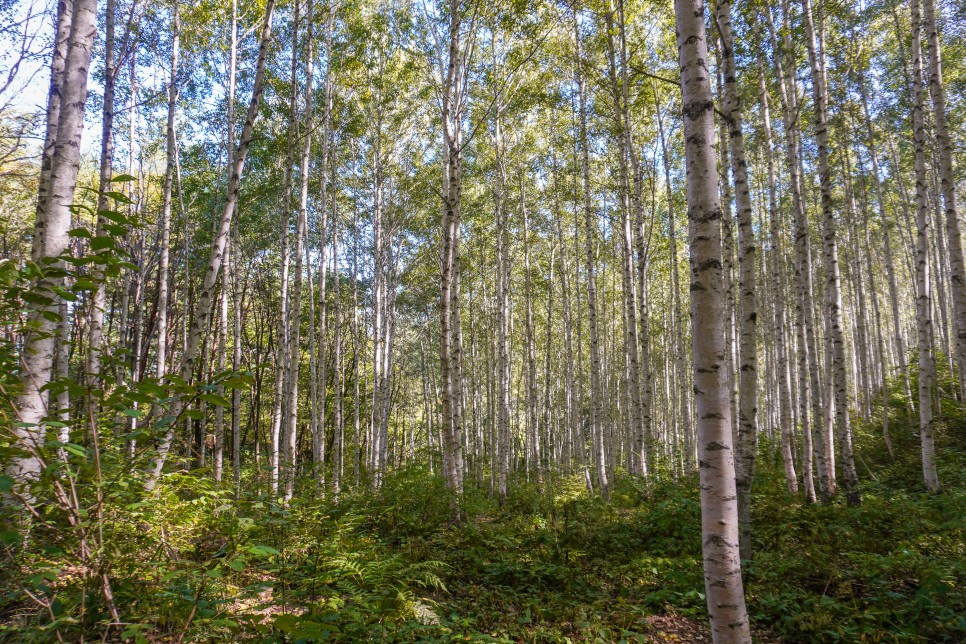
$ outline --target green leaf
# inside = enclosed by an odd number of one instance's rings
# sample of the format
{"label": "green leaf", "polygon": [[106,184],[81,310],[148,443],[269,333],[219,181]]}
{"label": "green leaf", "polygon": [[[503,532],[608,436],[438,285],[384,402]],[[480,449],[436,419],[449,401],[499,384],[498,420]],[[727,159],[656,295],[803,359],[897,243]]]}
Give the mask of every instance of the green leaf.
{"label": "green leaf", "polygon": [[125,182],[136,181],[136,177],[129,174],[120,174],[110,179],[110,183],[118,183]]}
{"label": "green leaf", "polygon": [[69,236],[77,238],[91,238],[92,236],[91,232],[88,229],[81,227],[69,229],[68,234]]}
{"label": "green leaf", "polygon": [[63,449],[69,453],[82,458],[86,458],[86,450],[82,446],[70,443],[63,444]]}
{"label": "green leaf", "polygon": [[8,492],[12,490],[14,482],[13,478],[5,474],[0,476],[0,492]]}
{"label": "green leaf", "polygon": [[71,290],[76,292],[87,291],[92,291],[96,289],[96,284],[92,280],[85,278],[80,278],[71,286]]}
{"label": "green leaf", "polygon": [[227,406],[231,403],[224,397],[220,395],[212,393],[208,393],[200,395],[200,399],[215,405],[220,406]]}
{"label": "green leaf", "polygon": [[104,224],[104,230],[111,235],[115,237],[122,237],[128,233],[126,226],[115,224]]}
{"label": "green leaf", "polygon": [[62,449],[67,452],[81,458],[86,458],[86,451],[84,447],[76,444],[59,441],[53,440],[55,441],[48,441],[45,446],[48,447],[58,449]]}
{"label": "green leaf", "polygon": [[128,224],[129,220],[126,216],[121,213],[117,211],[111,210],[98,210],[98,215],[102,217],[110,220],[118,224]]}
{"label": "green leaf", "polygon": [[109,197],[120,203],[129,204],[135,203],[126,195],[120,192],[113,191],[109,191],[104,194]]}
{"label": "green leaf", "polygon": [[138,389],[148,394],[158,397],[162,397],[167,394],[167,390],[155,382],[148,380],[144,380],[137,384]]}
{"label": "green leaf", "polygon": [[115,249],[115,244],[113,237],[102,236],[91,238],[90,245],[93,250],[98,250]]}
{"label": "green leaf", "polygon": [[280,554],[279,551],[271,547],[262,545],[255,545],[247,547],[247,552],[257,556],[276,555]]}

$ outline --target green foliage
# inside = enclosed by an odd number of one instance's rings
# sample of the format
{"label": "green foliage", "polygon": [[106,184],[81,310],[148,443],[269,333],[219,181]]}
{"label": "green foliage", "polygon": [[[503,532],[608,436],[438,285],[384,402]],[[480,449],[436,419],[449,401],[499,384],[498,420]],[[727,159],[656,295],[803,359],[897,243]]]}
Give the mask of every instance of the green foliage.
{"label": "green foliage", "polygon": [[[695,478],[644,483],[620,476],[609,503],[587,493],[581,477],[556,478],[540,487],[518,480],[502,505],[474,487],[464,497],[465,521],[455,524],[443,482],[418,467],[389,476],[380,492],[350,493],[336,504],[309,493],[284,506],[254,494],[235,498],[201,471],[167,476],[154,497],[126,478],[110,499],[104,525],[113,590],[126,624],[123,636],[139,642],[184,633],[186,641],[230,639],[244,633],[261,641],[441,641],[479,639],[498,641],[629,640],[647,635],[646,615],[668,611],[704,621],[705,609],[699,539],[700,514]],[[745,570],[749,609],[757,626],[790,641],[956,641],[966,634],[964,490],[962,478],[950,474],[966,464],[948,432],[940,434],[947,492],[930,498],[909,482],[916,463],[912,440],[897,440],[901,458],[891,465],[870,460],[877,479],[864,483],[862,507],[808,506],[784,493],[780,462],[763,457],[754,495],[755,559]],[[4,537],[8,553],[17,548],[23,556],[15,570],[8,558],[0,640],[47,641],[55,630],[70,638],[107,628],[97,589],[83,584],[69,541],[49,540],[58,521],[36,527],[26,545]],[[858,447],[868,461],[879,438],[860,427]],[[29,593],[50,598],[51,611],[27,610]]]}

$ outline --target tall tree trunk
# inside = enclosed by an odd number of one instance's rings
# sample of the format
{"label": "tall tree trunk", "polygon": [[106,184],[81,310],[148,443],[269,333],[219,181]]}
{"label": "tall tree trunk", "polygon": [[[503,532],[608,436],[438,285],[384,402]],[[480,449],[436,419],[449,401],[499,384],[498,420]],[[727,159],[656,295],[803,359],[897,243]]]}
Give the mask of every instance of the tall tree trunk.
{"label": "tall tree trunk", "polygon": [[823,222],[824,254],[827,279],[828,314],[831,348],[831,363],[830,367],[834,397],[836,437],[838,441],[843,484],[848,505],[858,505],[861,500],[858,488],[858,480],[853,453],[845,359],[845,347],[836,217],[832,202],[832,189],[827,120],[828,101],[826,75],[823,53],[818,48],[812,17],[811,0],[802,0],[807,49],[811,68],[816,140],[818,145],[818,170],[820,182]]}
{"label": "tall tree trunk", "polygon": [[[215,287],[222,265],[232,220],[238,200],[245,163],[261,98],[264,90],[265,68],[271,39],[272,21],[276,0],[267,0],[253,82],[253,89],[238,147],[232,161],[232,171],[227,189],[227,197],[221,216],[219,227],[214,237],[201,291],[198,296],[188,335],[187,343],[179,370],[179,377],[186,382],[191,382],[195,366],[213,303]],[[150,491],[156,487],[174,438],[174,425],[170,425],[157,448],[157,454],[145,481],[145,488]],[[169,415],[178,418],[184,409],[185,399],[179,396],[173,401]]]}
{"label": "tall tree trunk", "polygon": [[338,500],[342,487],[344,460],[343,380],[342,351],[342,300],[341,277],[339,273],[339,218],[335,201],[332,199],[331,210],[332,260],[333,294],[334,300],[333,347],[334,379],[333,383],[334,396],[333,413],[332,482],[333,497]]}
{"label": "tall tree trunk", "polygon": [[520,203],[523,225],[524,277],[525,321],[525,338],[527,367],[526,371],[527,443],[528,460],[532,469],[535,471],[537,484],[541,482],[540,462],[541,456],[539,427],[536,370],[536,342],[534,326],[532,272],[530,244],[529,213],[526,202],[526,172],[521,175]]}
{"label": "tall tree trunk", "polygon": [[[111,190],[110,184],[112,179],[114,146],[113,139],[113,129],[115,113],[115,87],[118,70],[115,63],[115,0],[107,0],[105,14],[104,69],[100,163],[99,167],[96,238],[104,238],[106,231],[105,227],[110,221],[102,213],[110,209],[110,198],[107,193]],[[96,390],[100,379],[105,309],[107,292],[104,271],[94,265],[93,273],[94,291],[91,296],[86,363],[85,374],[92,405],[96,404],[92,393]]]}
{"label": "tall tree trunk", "polygon": [[[69,250],[68,230],[71,224],[71,212],[79,165],[87,92],[88,72],[95,33],[96,0],[74,0],[70,11],[70,36],[65,51],[60,47],[60,24],[52,64],[52,96],[60,69],[59,54],[65,52],[59,106],[51,95],[47,108],[58,111],[55,131],[48,125],[48,135],[52,134],[55,142],[51,153],[49,177],[41,177],[32,254],[34,261],[47,268],[53,268],[61,254]],[[49,298],[49,303],[39,305],[27,315],[30,329],[23,340],[21,388],[16,404],[20,423],[12,429],[19,447],[27,453],[9,459],[6,470],[29,498],[29,487],[40,475],[43,465],[41,453],[45,429],[42,423],[48,412],[49,393],[45,388],[52,380],[62,299],[56,292],[64,280],[55,275],[42,274],[33,285],[34,290]],[[58,11],[58,20],[66,20],[67,9]]]}
{"label": "tall tree trunk", "polygon": [[866,130],[867,143],[872,165],[873,181],[875,186],[876,200],[883,235],[885,267],[888,284],[893,326],[893,339],[900,375],[905,388],[906,401],[911,402],[911,386],[900,312],[898,287],[894,265],[891,235],[892,224],[886,212],[886,199],[883,189],[875,138],[868,102],[864,74],[860,66],[859,73],[858,86],[861,98]]}
{"label": "tall tree trunk", "polygon": [[[441,107],[443,124],[444,164],[442,193],[443,201],[441,283],[440,294],[440,350],[442,393],[442,420],[444,468],[448,487],[459,496],[463,488],[463,457],[461,415],[460,321],[458,296],[459,290],[459,240],[462,156],[462,121],[465,102],[466,43],[462,43],[463,20],[461,14],[461,1],[451,0],[449,7],[448,50],[443,79]],[[469,38],[472,38],[472,24]]]}
{"label": "tall tree trunk", "polygon": [[[353,210],[353,240],[352,273],[353,294],[352,341],[353,358],[352,362],[353,384],[353,428],[355,441],[354,446],[355,453],[353,459],[354,482],[357,487],[360,482],[360,473],[363,447],[361,433],[361,412],[360,407],[361,401],[359,360],[360,346],[359,291],[359,269],[358,265],[359,249],[358,209]],[[425,378],[423,378],[423,390],[424,402],[426,397],[426,387]],[[424,417],[429,420],[428,411]],[[427,440],[427,450],[429,445]]]}
{"label": "tall tree trunk", "polygon": [[[235,146],[235,93],[237,69],[238,23],[237,0],[232,0],[231,9],[229,43],[227,110],[226,110],[229,169],[233,164],[233,157]],[[241,430],[240,426],[241,408],[241,389],[236,387],[232,389],[232,463],[234,484],[236,497],[240,495],[241,475]],[[233,311],[233,345],[232,368],[235,373],[240,372],[242,357],[242,294],[240,287],[239,270],[232,273],[231,280],[234,304]],[[236,226],[232,230],[232,255],[235,259],[236,267],[240,264],[240,246],[238,240],[238,230]],[[256,455],[258,453],[256,427]]]}
{"label": "tall tree trunk", "polygon": [[320,365],[318,386],[321,394],[318,401],[316,424],[318,435],[314,444],[313,458],[319,478],[318,482],[321,488],[325,487],[325,471],[323,466],[326,459],[325,413],[326,400],[328,363],[324,356],[327,331],[328,309],[327,295],[328,265],[326,255],[328,228],[328,211],[330,200],[328,193],[330,173],[329,163],[331,140],[330,132],[334,95],[334,87],[333,80],[334,72],[332,63],[335,16],[338,5],[335,1],[329,0],[327,7],[325,54],[326,67],[323,79],[323,119],[321,139],[320,182],[318,212],[320,213],[318,254],[319,258],[319,337],[317,361]]}
{"label": "tall tree trunk", "polygon": [[602,438],[603,426],[602,373],[596,277],[595,247],[598,228],[593,206],[593,195],[591,189],[586,94],[579,25],[575,18],[575,40],[577,48],[576,70],[579,107],[579,143],[581,158],[583,209],[585,234],[584,243],[589,330],[591,398],[589,402],[589,419],[592,459],[601,493],[606,498],[610,492]]}
{"label": "tall tree trunk", "polygon": [[[231,278],[233,304],[232,333],[233,340],[232,351],[232,371],[236,374],[241,372],[243,331],[242,314],[242,288],[238,267],[242,264],[236,226],[233,238],[232,253],[235,262],[236,270],[232,273]],[[236,497],[240,495],[241,475],[241,388],[237,386],[232,388],[231,411],[232,469],[234,486]]]}
{"label": "tall tree trunk", "polygon": [[738,440],[736,446],[736,483],[737,487],[741,559],[751,559],[751,493],[758,439],[757,430],[757,406],[758,384],[756,275],[757,246],[753,230],[752,209],[742,128],[742,114],[737,82],[729,0],[718,0],[716,6],[717,23],[721,37],[721,53],[724,76],[724,110],[727,117],[731,165],[738,212],[740,317],[739,322],[739,407]]}
{"label": "tall tree trunk", "polygon": [[[308,200],[309,165],[313,131],[312,76],[314,47],[312,1],[308,0],[305,19],[306,29],[305,80],[298,90],[304,93],[304,124],[301,134],[300,181],[299,202],[296,220],[296,232],[293,252],[295,259],[291,306],[289,313],[289,329],[288,383],[289,387],[285,436],[286,472],[284,497],[286,501],[292,498],[297,470],[297,443],[299,378],[302,353],[301,348],[301,322],[302,292],[306,238],[308,234],[307,214]],[[298,48],[297,34],[293,39],[293,47]]]}
{"label": "tall tree trunk", "polygon": [[769,236],[773,261],[771,268],[773,278],[775,342],[776,346],[779,414],[779,421],[783,462],[787,489],[793,495],[798,495],[798,484],[793,455],[793,425],[792,402],[788,361],[789,348],[785,334],[786,317],[784,285],[784,251],[780,232],[782,228],[777,200],[776,177],[773,154],[773,145],[767,85],[765,80],[764,65],[759,56],[759,78],[761,98],[762,122],[767,173],[768,189]]}
{"label": "tall tree trunk", "polygon": [[675,0],[675,9],[684,120],[691,273],[692,349],[694,364],[694,386],[697,412],[702,518],[702,541],[706,594],[713,638],[716,643],[751,642],[748,618],[744,598],[739,554],[737,506],[727,378],[721,367],[724,351],[724,300],[722,290],[720,230],[721,209],[717,187],[713,100],[707,63],[709,59],[704,23],[706,10],[702,0]]}
{"label": "tall tree trunk", "polygon": [[[227,346],[229,307],[229,277],[232,268],[231,243],[226,244],[224,260],[225,269],[221,277],[221,292],[219,298],[218,323],[217,373],[223,373],[227,366]],[[223,477],[225,429],[224,424],[224,405],[217,404],[215,412],[215,437],[212,455],[213,476],[216,481],[220,482]],[[225,390],[224,384],[219,382],[216,393],[223,398]]]}
{"label": "tall tree trunk", "polygon": [[959,221],[953,160],[953,145],[949,128],[942,71],[941,48],[934,0],[923,0],[923,12],[921,29],[925,30],[927,45],[928,82],[932,101],[941,188],[945,213],[946,233],[948,244],[951,285],[956,337],[955,349],[958,365],[961,397],[966,399],[966,268]]}
{"label": "tall tree trunk", "polygon": [[[807,502],[815,502],[814,471],[818,473],[819,493],[823,500],[828,498],[830,482],[825,457],[825,439],[818,374],[818,358],[811,304],[813,299],[812,267],[807,216],[802,190],[802,182],[800,169],[801,143],[798,128],[798,101],[796,85],[783,71],[782,56],[788,56],[794,68],[794,58],[789,35],[784,40],[785,51],[780,52],[775,27],[769,10],[764,13],[768,23],[778,80],[779,96],[782,104],[783,120],[786,138],[786,151],[793,205],[795,249],[794,271],[796,280],[795,321],[798,349],[799,413],[805,438],[803,448],[803,475]],[[786,28],[791,22],[786,10]]]}
{"label": "tall tree trunk", "polygon": [[38,183],[38,198],[36,206],[35,229],[32,247],[32,259],[36,262],[43,258],[43,238],[49,201],[51,172],[53,167],[54,153],[57,141],[59,121],[64,92],[65,70],[71,42],[72,24],[75,8],[76,0],[67,0],[57,3],[57,9],[53,47],[51,53],[50,78],[47,97],[45,137],[41,154],[40,173]]}
{"label": "tall tree trunk", "polygon": [[162,199],[162,209],[160,225],[161,242],[158,279],[157,348],[156,376],[160,379],[164,378],[167,372],[168,350],[168,309],[170,274],[170,241],[173,186],[177,152],[175,134],[175,117],[179,92],[178,78],[180,42],[180,13],[179,0],[173,0],[172,11],[172,51],[170,63],[169,78],[166,133],[166,163]]}
{"label": "tall tree trunk", "polygon": [[609,5],[605,15],[608,37],[608,63],[615,122],[619,141],[619,176],[618,199],[621,211],[621,272],[623,296],[624,340],[624,350],[627,367],[628,431],[631,446],[630,473],[642,474],[639,445],[642,437],[640,370],[639,366],[638,317],[638,304],[635,276],[632,223],[639,208],[639,199],[633,199],[632,174],[631,166],[636,166],[632,159],[635,155],[629,115],[623,16],[623,2],[618,2],[620,38],[619,61],[617,47],[614,42],[614,12]]}
{"label": "tall tree trunk", "polygon": [[[671,357],[668,362],[670,380],[687,381],[687,357],[685,349],[684,327],[680,294],[681,290],[678,261],[677,229],[671,178],[671,168],[668,144],[662,118],[660,105],[655,104],[659,136],[661,145],[666,197],[668,212],[668,240],[669,248],[671,303],[670,312],[671,342]],[[692,433],[690,398],[687,394],[688,388],[684,386],[671,386],[669,392],[671,433],[676,437],[679,433],[686,436]],[[673,431],[676,427],[680,416],[680,432]]]}
{"label": "tall tree trunk", "polygon": [[287,416],[285,423],[285,501],[291,500],[295,487],[295,477],[298,467],[298,434],[299,382],[302,360],[302,283],[303,263],[308,225],[307,219],[309,159],[312,149],[312,5],[308,3],[305,20],[306,28],[305,83],[296,88],[296,57],[299,46],[298,32],[300,24],[297,1],[295,7],[295,24],[292,40],[292,92],[304,92],[304,124],[301,134],[302,151],[299,166],[299,177],[300,183],[298,211],[295,220],[295,242],[293,252],[295,259],[295,266],[293,271],[292,298],[289,314],[289,337]]}
{"label": "tall tree trunk", "polygon": [[276,353],[276,367],[275,400],[272,416],[270,459],[270,483],[272,494],[277,494],[283,476],[287,479],[288,462],[286,449],[290,423],[289,409],[292,398],[292,362],[290,357],[292,334],[290,282],[291,254],[290,243],[294,160],[297,138],[297,77],[298,55],[299,3],[295,1],[293,16],[288,114],[288,135],[283,176],[280,289],[280,317],[279,340]]}
{"label": "tall tree trunk", "polygon": [[496,255],[497,269],[496,302],[497,315],[496,378],[496,450],[497,490],[501,499],[506,497],[509,468],[510,429],[510,395],[511,367],[509,349],[509,331],[510,309],[509,291],[510,285],[510,249],[509,220],[506,204],[506,163],[502,126],[502,109],[498,102],[494,107],[494,128],[493,141],[495,156],[494,204],[496,228]]}
{"label": "tall tree trunk", "polygon": [[914,136],[917,215],[916,220],[917,242],[916,246],[917,322],[918,350],[918,388],[920,432],[923,478],[928,492],[939,492],[940,484],[936,467],[933,431],[932,391],[935,370],[933,351],[932,308],[929,257],[929,233],[930,223],[926,166],[927,133],[925,121],[925,92],[922,62],[920,0],[911,0],[913,76],[912,116]]}

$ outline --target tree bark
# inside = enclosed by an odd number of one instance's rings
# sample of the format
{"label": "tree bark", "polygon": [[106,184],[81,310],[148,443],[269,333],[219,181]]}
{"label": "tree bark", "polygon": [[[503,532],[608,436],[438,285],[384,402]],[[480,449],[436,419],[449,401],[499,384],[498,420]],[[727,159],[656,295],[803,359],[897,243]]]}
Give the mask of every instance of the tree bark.
{"label": "tree bark", "polygon": [[892,224],[886,212],[886,199],[883,189],[876,144],[865,84],[864,74],[860,67],[858,84],[866,127],[867,146],[870,154],[880,224],[883,234],[885,268],[888,283],[893,327],[893,340],[900,376],[904,385],[907,402],[911,400],[911,386],[907,361],[906,350],[900,314],[899,295],[893,257],[891,234]]}
{"label": "tree bark", "polygon": [[175,117],[179,92],[178,80],[180,41],[180,9],[178,0],[174,0],[172,8],[172,50],[169,73],[166,137],[166,163],[164,181],[162,191],[162,209],[160,225],[161,242],[158,279],[157,348],[156,375],[159,380],[167,375],[168,347],[168,308],[170,276],[170,244],[173,185],[176,159]]}
{"label": "tree bark", "polygon": [[922,27],[925,31],[927,45],[928,83],[932,101],[937,153],[939,157],[939,171],[945,215],[946,235],[948,243],[950,278],[956,337],[955,349],[957,358],[961,397],[966,399],[966,268],[959,221],[953,158],[953,146],[949,127],[942,71],[941,48],[934,0],[923,0]]}
{"label": "tree bark", "polygon": [[930,222],[926,168],[927,131],[925,121],[925,93],[922,61],[920,0],[911,0],[913,76],[912,114],[915,156],[916,194],[917,215],[916,220],[917,242],[916,246],[917,324],[918,350],[918,378],[919,420],[923,478],[928,492],[939,492],[940,484],[936,467],[933,428],[932,393],[934,374],[932,308],[929,253],[929,236]]}
{"label": "tree bark", "polygon": [[503,137],[502,108],[497,102],[494,106],[494,128],[493,141],[495,157],[494,205],[496,229],[497,280],[496,289],[497,335],[496,356],[496,432],[495,453],[497,476],[497,490],[501,499],[506,497],[509,471],[510,423],[510,394],[511,366],[509,354],[510,284],[510,250],[509,219],[506,206],[506,163]]}
{"label": "tree bark", "polygon": [[767,173],[768,190],[769,236],[773,261],[771,269],[773,275],[775,350],[777,357],[777,368],[779,421],[783,462],[787,489],[793,495],[798,495],[798,484],[793,455],[793,424],[792,403],[788,359],[789,349],[785,334],[786,317],[784,283],[784,250],[780,232],[782,228],[777,200],[776,177],[773,154],[773,145],[767,85],[765,80],[764,65],[759,56],[759,78],[761,98],[762,122]]}
{"label": "tree bark", "polygon": [[[191,382],[195,365],[205,332],[207,320],[212,309],[215,287],[222,265],[232,220],[238,200],[245,163],[259,105],[264,89],[266,63],[271,42],[272,19],[276,0],[267,0],[253,82],[253,89],[238,147],[232,161],[232,170],[227,189],[227,198],[221,215],[219,227],[214,237],[201,291],[197,299],[186,346],[179,370],[179,377],[186,382]],[[145,488],[150,491],[156,487],[174,438],[173,423],[166,431],[158,447],[156,456],[145,481]],[[185,397],[178,397],[173,402],[169,415],[175,418],[179,417],[185,405]]]}
{"label": "tree bark", "polygon": [[745,606],[738,546],[738,520],[727,378],[722,369],[724,352],[724,300],[722,290],[720,230],[721,209],[717,187],[713,100],[707,63],[709,59],[704,23],[706,10],[702,0],[675,0],[678,49],[683,100],[691,274],[692,349],[694,364],[694,388],[697,411],[702,519],[702,541],[706,594],[713,638],[716,643],[751,641],[747,611]]}
{"label": "tree bark", "polygon": [[465,103],[463,76],[466,72],[465,48],[461,41],[463,20],[461,14],[461,1],[453,0],[449,3],[448,52],[443,78],[441,105],[443,125],[444,150],[442,240],[442,255],[440,287],[440,350],[442,393],[442,421],[444,468],[448,487],[458,496],[463,493],[463,451],[461,416],[461,391],[459,291],[459,239],[462,155],[462,120]]}
{"label": "tree bark", "polygon": [[[105,15],[104,70],[100,162],[99,167],[96,238],[104,238],[109,220],[102,213],[110,209],[110,198],[107,193],[111,190],[114,151],[113,132],[115,113],[115,88],[118,71],[115,60],[115,0],[107,0]],[[96,402],[93,393],[97,389],[100,379],[105,310],[107,293],[104,270],[94,264],[93,271],[94,290],[91,295],[85,375],[92,409],[96,411]]]}
{"label": "tree bark", "polygon": [[832,187],[827,122],[828,100],[824,61],[817,45],[811,10],[811,0],[802,0],[803,20],[805,25],[807,50],[811,68],[816,139],[818,146],[818,170],[820,182],[823,221],[824,255],[827,280],[828,317],[831,347],[831,363],[830,367],[834,397],[836,437],[839,444],[839,458],[842,470],[842,479],[848,505],[858,505],[861,501],[853,453],[845,359],[845,346],[836,216],[832,202]]}
{"label": "tree bark", "polygon": [[[48,112],[48,135],[52,134],[55,142],[51,153],[49,177],[42,177],[38,193],[38,206],[32,251],[32,256],[44,272],[33,284],[33,290],[48,299],[27,314],[30,329],[23,340],[21,390],[16,403],[20,424],[13,428],[18,447],[28,453],[10,458],[6,470],[29,499],[29,486],[40,476],[43,465],[44,420],[48,413],[49,392],[45,388],[52,381],[59,325],[63,321],[61,309],[62,297],[55,292],[64,282],[56,270],[57,258],[69,250],[68,230],[71,224],[71,211],[78,173],[87,93],[88,73],[95,34],[96,0],[74,0],[71,7],[70,32],[59,93],[59,106],[51,92],[47,109],[57,112],[57,127],[52,129],[49,124],[53,114]],[[58,42],[54,50],[52,66],[52,90],[56,89],[56,78],[59,74],[60,28],[58,24]],[[65,11],[58,10],[58,20],[67,20]]]}
{"label": "tree bark", "polygon": [[775,54],[774,60],[778,77],[779,96],[782,104],[783,120],[786,138],[786,151],[793,205],[795,250],[794,269],[797,295],[795,299],[795,323],[798,346],[799,413],[804,437],[803,454],[803,476],[807,502],[816,501],[814,480],[817,469],[819,494],[823,500],[827,498],[830,484],[825,457],[825,432],[822,417],[820,389],[818,379],[818,358],[811,304],[813,297],[812,267],[807,216],[803,197],[800,167],[801,143],[798,128],[798,101],[796,85],[783,71],[782,54],[794,61],[790,38],[786,29],[785,51],[779,51],[778,41],[770,10],[765,13]]}
{"label": "tree bark", "polygon": [[587,122],[586,89],[583,71],[583,61],[580,51],[580,40],[579,27],[575,21],[575,36],[578,49],[576,62],[580,122],[579,126],[584,224],[585,230],[584,245],[589,330],[591,397],[589,404],[589,419],[593,460],[601,493],[606,498],[609,493],[608,477],[601,437],[603,430],[602,372],[596,277],[596,266],[594,249],[598,230],[593,204],[593,195],[591,190]]}
{"label": "tree bark", "polygon": [[739,296],[740,308],[739,331],[739,417],[735,467],[738,505],[741,559],[751,559],[751,488],[754,475],[758,439],[757,428],[757,407],[758,383],[756,269],[757,246],[753,228],[751,202],[742,126],[743,119],[736,76],[734,49],[730,11],[730,0],[718,0],[716,6],[717,23],[721,38],[721,53],[724,76],[724,111],[727,117],[731,166],[738,212],[739,268]]}
{"label": "tree bark", "polygon": [[635,154],[629,114],[623,15],[623,3],[618,1],[620,44],[619,55],[612,35],[615,30],[613,10],[609,6],[605,14],[608,37],[608,61],[615,122],[618,137],[619,173],[618,200],[621,212],[621,273],[623,296],[624,336],[624,350],[627,367],[628,432],[632,452],[629,471],[633,474],[642,474],[640,442],[643,436],[641,416],[641,397],[638,332],[639,328],[637,291],[635,283],[634,248],[632,220],[637,218],[639,199],[634,200],[631,173]]}

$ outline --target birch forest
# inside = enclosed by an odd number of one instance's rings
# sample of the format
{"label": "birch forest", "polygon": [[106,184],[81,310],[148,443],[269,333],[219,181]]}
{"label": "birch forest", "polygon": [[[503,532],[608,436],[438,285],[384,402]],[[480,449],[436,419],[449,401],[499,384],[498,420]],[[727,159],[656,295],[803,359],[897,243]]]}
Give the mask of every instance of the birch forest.
{"label": "birch forest", "polygon": [[953,0],[0,0],[0,642],[950,642],[966,640],[966,303],[962,200],[966,195],[966,6]]}

